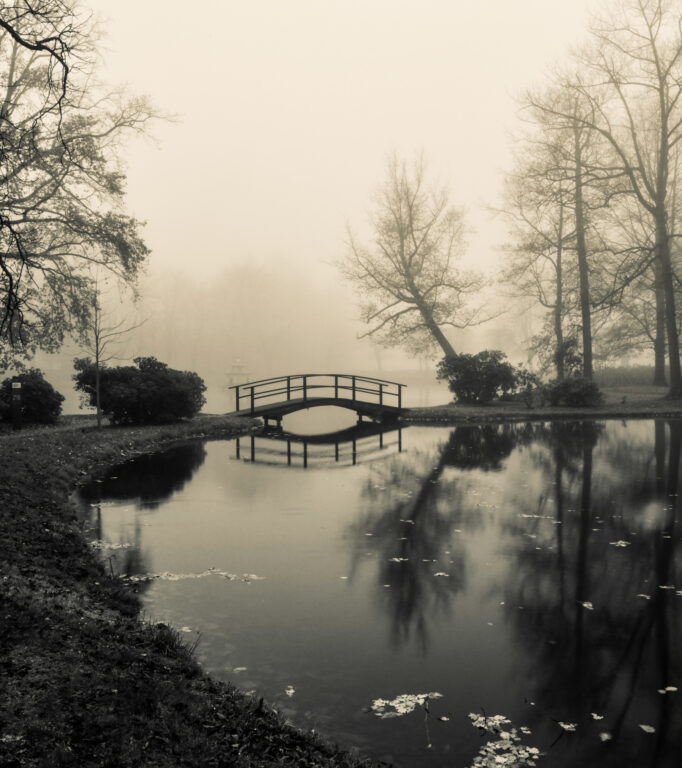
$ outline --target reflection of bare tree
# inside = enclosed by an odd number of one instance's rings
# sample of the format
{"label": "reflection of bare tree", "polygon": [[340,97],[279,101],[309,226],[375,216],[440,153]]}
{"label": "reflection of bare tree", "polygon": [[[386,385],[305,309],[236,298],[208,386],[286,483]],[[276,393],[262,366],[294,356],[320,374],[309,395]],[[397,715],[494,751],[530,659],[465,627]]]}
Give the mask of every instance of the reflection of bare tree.
{"label": "reflection of bare tree", "polygon": [[[508,584],[508,604],[523,604],[525,610],[512,616],[535,664],[527,671],[534,697],[551,716],[580,723],[579,728],[591,728],[591,711],[605,716],[599,728],[612,734],[608,749],[596,739],[582,738],[579,753],[564,754],[558,744],[551,765],[656,766],[678,765],[674,747],[682,734],[682,708],[670,694],[656,693],[680,678],[682,667],[680,648],[679,597],[675,593],[677,544],[675,537],[682,423],[670,421],[667,472],[663,423],[655,425],[653,445],[650,439],[627,449],[612,436],[595,448],[594,434],[576,434],[572,444],[565,433],[556,441],[550,429],[545,436],[545,459],[537,463],[555,492],[555,514],[535,521],[535,536],[530,547],[522,536]],[[565,482],[567,460],[581,454],[577,482]],[[648,742],[642,742],[639,723],[651,724],[657,730]],[[647,520],[652,508],[659,510],[665,496],[665,513]]]}
{"label": "reflection of bare tree", "polygon": [[464,520],[463,515],[474,515],[469,505],[460,503],[468,481],[461,476],[449,477],[445,470],[449,467],[490,470],[499,469],[501,462],[521,439],[527,439],[526,426],[506,424],[477,427],[458,427],[452,431],[448,440],[434,452],[414,452],[388,463],[375,466],[363,492],[365,507],[353,529],[353,571],[365,560],[368,546],[379,555],[378,586],[380,600],[391,619],[391,639],[395,646],[406,644],[413,635],[423,653],[427,651],[429,639],[428,621],[449,610],[451,599],[465,584],[465,551],[454,532],[457,526],[475,526],[475,519]]}

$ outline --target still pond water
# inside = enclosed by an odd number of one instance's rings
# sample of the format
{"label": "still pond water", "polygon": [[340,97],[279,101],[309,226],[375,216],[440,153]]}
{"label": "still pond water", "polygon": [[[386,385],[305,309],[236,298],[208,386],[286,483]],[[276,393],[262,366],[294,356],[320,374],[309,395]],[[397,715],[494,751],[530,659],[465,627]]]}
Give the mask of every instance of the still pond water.
{"label": "still pond water", "polygon": [[[338,445],[257,439],[193,443],[116,467],[101,481],[82,489],[80,500],[85,523],[113,569],[133,579],[143,596],[146,616],[182,629],[208,671],[274,703],[298,727],[313,729],[363,753],[406,768],[469,767],[492,735],[476,729],[468,713],[506,716],[520,743],[544,751],[539,766],[678,766],[682,733],[682,581],[677,504],[682,422],[636,421],[625,423],[545,423],[437,428],[411,427]],[[431,694],[428,700],[396,699],[403,694]]]}

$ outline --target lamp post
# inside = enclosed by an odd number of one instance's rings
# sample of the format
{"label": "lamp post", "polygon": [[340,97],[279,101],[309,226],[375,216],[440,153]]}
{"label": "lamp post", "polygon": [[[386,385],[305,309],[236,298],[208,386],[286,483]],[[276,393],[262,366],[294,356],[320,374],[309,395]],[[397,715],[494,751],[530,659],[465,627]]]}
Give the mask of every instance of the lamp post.
{"label": "lamp post", "polygon": [[12,381],[12,417],[13,429],[17,430],[21,429],[21,391],[22,385],[20,381]]}

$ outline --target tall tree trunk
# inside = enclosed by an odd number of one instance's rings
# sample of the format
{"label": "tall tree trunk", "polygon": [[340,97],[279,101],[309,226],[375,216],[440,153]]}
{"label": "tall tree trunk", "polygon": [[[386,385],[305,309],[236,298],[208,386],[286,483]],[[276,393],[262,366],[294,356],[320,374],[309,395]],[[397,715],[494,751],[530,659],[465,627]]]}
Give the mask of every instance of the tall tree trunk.
{"label": "tall tree trunk", "polygon": [[665,386],[667,383],[665,372],[665,348],[666,344],[665,329],[665,297],[663,285],[662,272],[660,261],[656,259],[653,266],[655,283],[654,287],[656,324],[654,345],[655,365],[653,385]]}
{"label": "tall tree trunk", "polygon": [[670,381],[668,396],[672,398],[682,398],[682,371],[680,363],[680,356],[675,304],[674,280],[671,261],[665,209],[662,205],[656,214],[657,255],[660,262],[665,302],[665,311],[666,331],[668,342],[668,349]]}
{"label": "tall tree trunk", "polygon": [[579,128],[575,123],[573,129],[574,136],[575,188],[574,192],[575,200],[576,243],[579,273],[579,288],[581,309],[583,352],[583,373],[586,379],[593,380],[593,367],[589,279],[583,206],[583,193],[582,164]]}
{"label": "tall tree trunk", "polygon": [[561,203],[559,214],[559,227],[556,260],[556,290],[554,312],[554,329],[556,341],[556,352],[555,359],[558,380],[563,380],[565,376],[565,353],[562,323],[563,309],[563,273],[562,269],[563,243],[563,203]]}

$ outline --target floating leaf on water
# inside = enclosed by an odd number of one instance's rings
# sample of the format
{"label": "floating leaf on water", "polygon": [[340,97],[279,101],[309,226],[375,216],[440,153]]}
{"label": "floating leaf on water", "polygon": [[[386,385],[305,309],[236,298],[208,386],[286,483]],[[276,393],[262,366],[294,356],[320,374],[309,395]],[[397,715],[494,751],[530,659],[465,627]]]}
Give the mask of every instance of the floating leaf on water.
{"label": "floating leaf on water", "polygon": [[449,577],[449,574],[445,572],[437,572],[433,574],[435,575],[433,576],[440,577]]}
{"label": "floating leaf on water", "polygon": [[652,599],[651,598],[651,596],[646,594],[640,593],[641,594],[637,594],[636,597],[641,598],[648,600]]}
{"label": "floating leaf on water", "polygon": [[675,686],[666,686],[665,690],[668,692],[674,692],[678,691],[678,688]]}
{"label": "floating leaf on water", "polygon": [[413,520],[409,519],[400,519],[400,522],[412,525],[416,524],[415,523]]}
{"label": "floating leaf on water", "polygon": [[639,724],[639,726],[644,732],[649,733],[653,733],[656,731],[655,727],[645,724]]}
{"label": "floating leaf on water", "polygon": [[577,723],[571,723],[560,721],[559,720],[558,724],[562,729],[569,732],[573,732],[576,731],[577,727]]}
{"label": "floating leaf on water", "polygon": [[601,732],[599,735],[601,741],[604,742],[608,741],[612,739],[612,734],[608,732]]}
{"label": "floating leaf on water", "polygon": [[295,689],[293,686],[289,685],[285,690],[285,694],[289,697],[293,697],[295,693]]}
{"label": "floating leaf on water", "polygon": [[365,533],[364,535],[370,537],[368,536],[373,536],[373,533]]}
{"label": "floating leaf on water", "polygon": [[243,666],[239,666],[241,667],[236,667],[232,669],[233,673],[238,673],[236,674],[243,672],[247,670],[247,667]]}
{"label": "floating leaf on water", "polygon": [[342,580],[348,580],[349,577],[347,576],[340,576],[339,578]]}
{"label": "floating leaf on water", "polygon": [[394,557],[389,559],[389,562],[407,562],[408,560],[408,558]]}
{"label": "floating leaf on water", "polygon": [[193,631],[191,627],[187,626],[184,626],[179,630],[186,633],[190,633]]}
{"label": "floating leaf on water", "polygon": [[487,621],[488,626],[494,626],[493,622],[488,621],[488,623]]}
{"label": "floating leaf on water", "polygon": [[229,581],[239,581],[247,583],[253,581],[264,580],[266,577],[253,574],[244,574],[240,575],[231,573],[214,568],[210,568],[202,572],[194,573],[174,573],[170,572],[139,574],[127,576],[122,574],[121,578],[126,581],[136,583],[156,580],[171,581],[176,581],[196,579],[200,579],[212,576],[220,576]]}
{"label": "floating leaf on water", "polygon": [[605,718],[603,716],[593,712],[592,711],[591,716],[594,720],[601,720]]}
{"label": "floating leaf on water", "polygon": [[588,610],[593,610],[594,608],[593,603],[589,601],[580,602],[579,600],[579,604],[583,607]]}
{"label": "floating leaf on water", "polygon": [[530,728],[526,726],[520,726],[519,729],[522,733],[526,735],[530,735],[532,732]]}
{"label": "floating leaf on water", "polygon": [[402,694],[391,700],[381,699],[374,700],[371,705],[371,709],[374,714],[382,719],[388,719],[408,714],[415,710],[417,705],[424,706],[429,699],[433,699],[442,698],[442,694],[435,692],[420,694]]}
{"label": "floating leaf on water", "polygon": [[673,585],[658,585],[658,588],[664,590],[675,590],[675,586]]}
{"label": "floating leaf on water", "polygon": [[441,716],[437,719],[443,722],[447,722],[451,719],[449,717],[445,716]]}
{"label": "floating leaf on water", "polygon": [[383,587],[385,588],[389,588],[392,586],[389,584],[384,584]]}
{"label": "floating leaf on water", "polygon": [[624,540],[617,540],[619,541],[609,542],[610,545],[616,547],[627,547],[632,543]]}

